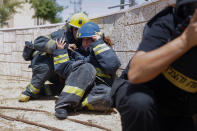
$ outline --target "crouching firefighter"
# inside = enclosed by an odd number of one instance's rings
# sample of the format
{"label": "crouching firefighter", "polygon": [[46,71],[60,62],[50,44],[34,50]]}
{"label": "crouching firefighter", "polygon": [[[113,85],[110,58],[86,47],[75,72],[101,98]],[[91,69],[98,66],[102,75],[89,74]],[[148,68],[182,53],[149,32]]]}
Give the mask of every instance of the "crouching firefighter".
{"label": "crouching firefighter", "polygon": [[[30,100],[30,98],[37,98],[41,95],[39,94],[52,95],[59,95],[64,85],[65,78],[54,72],[54,61],[52,56],[53,52],[56,48],[56,40],[64,39],[65,41],[71,45],[74,43],[77,46],[81,45],[81,41],[77,40],[76,35],[78,29],[85,23],[89,21],[89,18],[83,13],[78,13],[73,15],[63,28],[59,30],[54,32],[47,36],[39,36],[39,37],[35,39],[34,44],[28,43],[26,43],[25,49],[24,51],[29,51],[30,55],[31,64],[32,72],[33,72],[32,76],[31,83],[27,85],[26,90],[22,92],[19,98],[20,103],[21,102],[26,102]],[[62,63],[65,61],[60,55],[60,59],[57,61],[55,58],[55,63]],[[44,84],[47,80],[51,82],[52,84],[46,86],[45,84]],[[34,52],[31,54],[30,52]],[[72,45],[71,48],[73,47],[74,48]]]}
{"label": "crouching firefighter", "polygon": [[[105,43],[105,38],[101,36],[100,30],[97,24],[90,22],[86,22],[78,31],[78,38],[82,40],[82,45],[77,49],[81,51],[72,50],[72,55],[75,59],[75,62],[70,60],[63,63],[58,63],[58,64],[54,61],[55,67],[55,71],[64,73],[67,77],[66,82],[65,80],[65,85],[56,103],[55,108],[55,114],[57,118],[61,119],[65,119],[67,116],[67,110],[84,109],[100,111],[108,111],[111,107],[111,100],[110,95],[112,82],[115,74],[120,65],[120,61],[115,53],[112,48]],[[63,47],[55,51],[54,56],[54,60],[57,59],[61,56],[68,56],[67,51],[63,49],[65,47],[61,46]],[[68,67],[71,70],[68,73]]]}
{"label": "crouching firefighter", "polygon": [[121,117],[123,131],[196,131],[192,117],[196,113],[197,109],[197,63],[196,59],[197,55],[197,0],[176,0],[176,7],[172,7],[170,6],[164,9],[150,20],[145,27],[142,40],[137,51],[121,78],[117,79],[112,86],[112,96],[114,101],[114,105],[120,113]]}

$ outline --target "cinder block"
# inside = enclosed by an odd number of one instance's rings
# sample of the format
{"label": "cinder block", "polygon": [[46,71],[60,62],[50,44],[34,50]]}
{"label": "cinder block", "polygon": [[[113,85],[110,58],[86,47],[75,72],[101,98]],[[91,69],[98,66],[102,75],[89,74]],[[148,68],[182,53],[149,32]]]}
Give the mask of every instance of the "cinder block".
{"label": "cinder block", "polygon": [[0,64],[0,75],[6,75],[5,72],[5,68],[7,64],[6,63],[1,61]]}
{"label": "cinder block", "polygon": [[125,13],[125,25],[130,25],[137,24],[148,21],[149,20],[156,14],[156,7],[154,3],[146,5],[144,5],[140,7],[136,8],[133,9]]}
{"label": "cinder block", "polygon": [[16,35],[24,35],[25,33],[24,34],[25,30],[21,29],[23,30],[16,30]]}
{"label": "cinder block", "polygon": [[56,27],[52,28],[46,27],[38,28],[34,29],[33,37],[32,41],[34,41],[37,37],[42,36],[48,35],[55,31],[56,31],[62,27],[63,26],[58,26],[58,28]]}
{"label": "cinder block", "polygon": [[5,62],[0,62],[0,74],[6,76],[4,75],[9,75],[10,73],[9,63]]}
{"label": "cinder block", "polygon": [[[3,37],[4,35],[1,31],[0,36],[0,47],[3,47]],[[3,48],[0,48],[0,53],[3,53]]]}
{"label": "cinder block", "polygon": [[10,43],[10,42],[14,43],[12,42],[16,42],[16,34],[15,30],[11,30],[13,31],[4,31],[4,42]]}
{"label": "cinder block", "polygon": [[115,53],[117,54],[121,62],[121,67],[119,68],[124,69],[125,69],[132,57],[134,56],[135,52],[119,52]]}
{"label": "cinder block", "polygon": [[8,63],[12,61],[12,57],[11,54],[4,54],[4,62],[8,62]]}
{"label": "cinder block", "polygon": [[123,13],[119,13],[121,14],[115,14],[114,17],[114,25],[111,30],[111,36],[110,34],[113,44],[114,44],[113,48],[115,49],[113,50],[123,50],[124,48],[125,42],[124,44],[125,40],[124,42],[125,36],[125,30],[124,26],[125,28],[124,22],[125,18],[125,14]]}
{"label": "cinder block", "polygon": [[114,25],[112,24],[104,24],[103,28],[104,27],[102,30],[102,31],[105,35],[106,36],[112,37],[112,35],[114,31]]}
{"label": "cinder block", "polygon": [[140,9],[141,10],[142,20],[142,21],[146,21],[150,20],[154,15],[155,17],[156,11],[156,7],[154,3],[147,5]]}
{"label": "cinder block", "polygon": [[[62,28],[62,26],[60,27],[61,26],[56,26],[59,28],[53,27],[48,27],[43,29],[47,31],[46,34],[47,32],[47,35],[52,33],[53,32],[54,32]],[[42,31],[42,28],[41,29]]]}
{"label": "cinder block", "polygon": [[19,76],[17,77],[22,76],[21,69],[21,64],[19,63],[9,63],[9,67],[10,73],[9,71],[10,74],[8,75],[13,76]]}
{"label": "cinder block", "polygon": [[144,28],[145,23],[140,23],[142,24],[138,24],[127,26],[123,27],[125,28],[116,29],[114,30],[112,35],[112,39],[115,45],[114,44],[114,49],[117,51],[126,51],[131,50],[136,51],[142,38],[142,35]]}
{"label": "cinder block", "polygon": [[16,46],[19,46],[15,43],[13,43],[11,47],[11,51],[13,52],[17,51],[18,47]]}
{"label": "cinder block", "polygon": [[31,35],[34,33],[34,29],[26,29],[28,30],[24,30],[25,35],[28,35],[26,34]]}
{"label": "cinder block", "polygon": [[125,32],[124,28],[118,28],[114,29],[111,35],[111,39],[114,45],[114,47],[113,45],[114,50],[124,50],[125,46],[124,48],[125,42],[124,44],[125,40],[124,41],[125,37]]}
{"label": "cinder block", "polygon": [[145,23],[140,23],[142,24],[138,24],[127,26],[125,28],[125,40],[124,38],[125,42],[124,42],[125,44],[125,48],[122,50],[131,50],[136,51],[142,39],[143,30],[144,30]]}
{"label": "cinder block", "polygon": [[37,28],[35,29],[34,30],[33,41],[39,36],[42,34],[38,31],[41,29]]}
{"label": "cinder block", "polygon": [[23,52],[12,52],[11,56],[9,57],[11,57],[9,61],[10,62],[18,63],[22,63],[23,62],[22,53]]}
{"label": "cinder block", "polygon": [[116,29],[121,28],[125,26],[125,20],[126,18],[125,13],[117,13],[119,14],[115,14],[114,17],[114,28],[118,28]]}
{"label": "cinder block", "polygon": [[4,62],[5,60],[5,56],[2,52],[2,54],[0,54],[0,62]]}
{"label": "cinder block", "polygon": [[113,15],[106,17],[103,18],[103,27],[102,32],[104,32],[105,36],[107,36],[111,37],[114,30],[114,28],[115,16]]}
{"label": "cinder block", "polygon": [[140,8],[136,8],[134,9],[129,11],[125,13],[125,25],[130,25],[136,23],[138,23],[142,21],[142,18]]}
{"label": "cinder block", "polygon": [[40,28],[40,31],[39,31],[41,35],[45,35],[43,36],[51,34],[53,32],[47,28]]}
{"label": "cinder block", "polygon": [[3,53],[6,54],[11,54],[12,50],[12,45],[16,43],[8,43],[4,42],[3,47]]}
{"label": "cinder block", "polygon": [[37,28],[32,28],[34,29],[22,29],[16,30],[16,35],[31,35],[35,32],[33,31]]}

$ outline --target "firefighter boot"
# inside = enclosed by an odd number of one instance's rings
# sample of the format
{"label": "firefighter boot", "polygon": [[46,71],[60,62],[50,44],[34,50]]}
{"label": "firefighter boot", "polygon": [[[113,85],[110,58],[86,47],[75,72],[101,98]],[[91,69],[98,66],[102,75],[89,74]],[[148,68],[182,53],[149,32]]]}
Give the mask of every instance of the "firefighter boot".
{"label": "firefighter boot", "polygon": [[68,115],[67,110],[64,108],[59,108],[55,109],[55,116],[59,119],[66,119]]}
{"label": "firefighter boot", "polygon": [[30,96],[26,95],[22,93],[21,92],[21,96],[20,94],[18,101],[19,99],[19,102],[28,102],[30,100]]}

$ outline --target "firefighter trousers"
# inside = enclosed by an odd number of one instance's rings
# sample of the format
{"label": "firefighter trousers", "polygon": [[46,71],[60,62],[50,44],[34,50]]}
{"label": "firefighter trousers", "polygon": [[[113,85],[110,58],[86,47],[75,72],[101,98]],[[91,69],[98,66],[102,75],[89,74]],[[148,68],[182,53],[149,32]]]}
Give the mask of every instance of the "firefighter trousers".
{"label": "firefighter trousers", "polygon": [[[29,96],[33,98],[36,98],[40,96],[41,95],[51,96],[52,95],[59,95],[64,86],[64,83],[61,83],[59,79],[60,79],[58,75],[54,72],[53,59],[47,54],[43,54],[39,53],[41,54],[36,54],[31,62],[32,74],[32,76],[31,83],[27,85],[26,90],[22,93]],[[51,82],[53,84],[45,84],[45,83],[47,80]]]}
{"label": "firefighter trousers", "polygon": [[81,64],[77,65],[79,66],[74,66],[72,71],[66,79],[64,88],[61,93],[55,107],[56,109],[58,108],[75,109],[80,109],[85,108],[89,110],[105,111],[110,109],[110,104],[111,100],[110,95],[111,88],[104,84],[100,83],[96,83],[95,78],[96,80],[96,71],[94,67],[90,64],[88,63],[85,63]]}
{"label": "firefighter trousers", "polygon": [[[164,89],[160,89],[157,86],[157,90],[151,88],[143,85],[133,85],[127,80],[122,79],[118,77],[113,84],[112,89],[112,93],[111,95],[113,100],[113,104],[120,113],[121,116],[122,128],[123,131],[195,131],[194,123],[192,117],[192,115],[196,109],[197,100],[196,98],[196,94],[191,95],[187,95],[178,89],[171,89],[171,87],[167,87]],[[166,90],[171,90],[171,92],[167,92]]]}

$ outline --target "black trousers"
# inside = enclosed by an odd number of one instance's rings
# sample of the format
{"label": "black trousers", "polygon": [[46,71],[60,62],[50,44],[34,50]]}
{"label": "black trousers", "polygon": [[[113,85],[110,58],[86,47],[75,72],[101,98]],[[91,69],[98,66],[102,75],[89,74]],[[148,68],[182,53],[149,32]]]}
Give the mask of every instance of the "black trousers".
{"label": "black trousers", "polygon": [[84,109],[100,111],[106,111],[110,109],[112,107],[110,106],[111,100],[110,95],[111,89],[110,87],[102,83],[97,82],[96,79],[96,71],[93,65],[86,63],[76,64],[77,62],[73,64],[73,69],[67,78],[65,82],[65,84],[64,88],[61,93],[58,100],[57,101],[55,107],[55,109],[60,108],[65,108],[73,110],[78,109]]}
{"label": "black trousers", "polygon": [[122,128],[123,131],[195,131],[192,115],[196,109],[196,105],[197,103],[196,98],[196,94],[191,95],[187,94],[187,95],[182,91],[178,89],[169,89],[171,88],[165,90],[157,88],[156,90],[152,88],[142,85],[131,85],[128,81],[118,78],[114,83],[112,87],[112,97],[114,101],[114,105],[120,113],[121,116]]}
{"label": "black trousers", "polygon": [[[35,55],[31,62],[32,74],[32,78],[30,84],[27,85],[26,90],[22,93],[24,94],[32,97],[33,98],[37,98],[41,95],[56,95],[60,94],[64,86],[64,83],[61,83],[60,80],[61,79],[54,71],[53,58],[48,54],[39,53]],[[54,84],[47,85],[44,83],[48,80],[49,81]]]}

